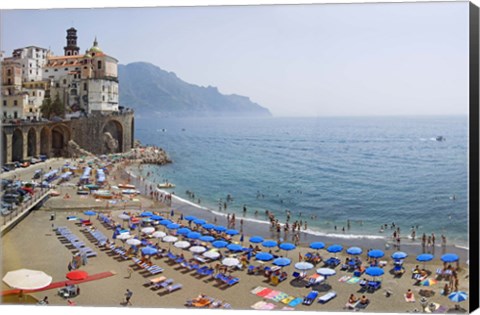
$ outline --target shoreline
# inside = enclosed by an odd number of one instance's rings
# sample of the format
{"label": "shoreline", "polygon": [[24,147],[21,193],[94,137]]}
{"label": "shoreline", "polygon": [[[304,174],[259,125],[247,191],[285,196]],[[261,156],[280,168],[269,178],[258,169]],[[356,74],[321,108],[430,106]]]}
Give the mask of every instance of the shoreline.
{"label": "shoreline", "polygon": [[[341,235],[328,233],[309,229],[305,230],[302,229],[299,234],[300,238],[300,246],[309,249],[308,244],[317,241],[323,241],[327,246],[330,244],[340,244],[347,248],[351,246],[358,246],[366,250],[370,248],[376,248],[386,251],[386,256],[396,251],[404,251],[411,255],[417,255],[426,252],[432,253],[436,259],[445,253],[454,253],[460,256],[461,261],[464,262],[469,259],[469,247],[453,244],[448,244],[444,247],[438,244],[434,247],[433,251],[423,251],[420,241],[411,242],[412,239],[402,238],[403,241],[399,249],[394,247],[390,238],[386,237],[378,236],[355,234],[347,234]],[[155,191],[165,194],[172,194],[172,203],[171,208],[181,212],[184,216],[189,215],[194,215],[211,223],[214,223],[215,217],[218,224],[227,226],[227,213],[223,213],[195,203],[189,200],[180,197],[168,191],[160,189],[155,187]],[[248,243],[248,236],[259,235],[267,239],[272,239],[277,240],[282,239],[286,242],[293,242],[293,233],[290,231],[286,237],[282,230],[279,237],[276,231],[272,230],[267,220],[255,219],[241,216],[237,216],[235,229],[239,230],[241,218],[244,222],[243,227],[243,233],[245,237],[244,243]],[[124,169],[134,181],[139,182],[139,175],[134,173],[131,167]],[[142,181],[143,184],[152,185],[156,185],[147,181]]]}

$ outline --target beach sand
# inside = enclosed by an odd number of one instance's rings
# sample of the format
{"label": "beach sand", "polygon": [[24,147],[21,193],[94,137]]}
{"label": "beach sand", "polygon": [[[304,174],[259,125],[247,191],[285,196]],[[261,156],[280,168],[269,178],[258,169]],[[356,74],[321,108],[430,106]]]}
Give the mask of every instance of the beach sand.
{"label": "beach sand", "polygon": [[[293,263],[298,262],[298,257],[314,250],[307,248],[310,241],[322,241],[328,245],[339,242],[345,249],[351,245],[361,246],[365,252],[359,257],[365,262],[367,249],[372,248],[384,249],[384,242],[359,239],[332,239],[325,237],[302,235],[300,241],[301,245],[291,252],[280,251],[273,254],[292,258],[292,265],[283,268],[288,274],[288,279],[275,286],[269,284],[266,278],[260,275],[248,275],[245,269],[234,271],[232,275],[240,278],[240,282],[231,287],[218,286],[216,281],[198,277],[191,271],[187,272],[177,264],[169,265],[165,258],[152,261],[164,269],[162,275],[184,285],[182,289],[171,293],[165,293],[165,289],[153,290],[143,285],[147,280],[156,276],[145,276],[136,269],[129,279],[127,270],[132,264],[131,260],[119,261],[94,245],[86,237],[81,227],[65,218],[72,215],[86,218],[82,211],[92,208],[110,213],[113,219],[123,212],[123,204],[107,209],[105,200],[97,201],[93,198],[77,196],[73,187],[62,186],[55,188],[61,193],[59,197],[52,198],[46,203],[44,208],[32,212],[2,238],[2,251],[1,255],[2,277],[6,272],[21,268],[41,270],[51,275],[54,282],[66,280],[67,266],[72,256],[72,250],[66,247],[52,229],[52,225],[67,227],[89,246],[97,251],[98,256],[90,259],[82,269],[92,274],[110,271],[116,274],[110,277],[80,284],[81,294],[73,299],[78,306],[94,306],[123,307],[124,293],[127,288],[133,291],[133,307],[170,308],[183,308],[186,301],[195,297],[201,293],[229,303],[233,309],[251,309],[252,305],[264,299],[249,292],[259,286],[268,287],[295,297],[305,297],[312,289],[303,287],[292,281]],[[374,293],[364,293],[371,301],[365,312],[388,312],[403,313],[421,309],[419,290],[424,289],[431,289],[436,293],[427,300],[451,309],[456,304],[439,294],[446,281],[440,281],[431,287],[413,286],[414,281],[411,277],[411,270],[419,263],[415,261],[416,252],[422,251],[416,246],[402,246],[402,251],[407,251],[410,255],[405,261],[406,273],[400,278],[396,278],[389,272],[393,266],[390,256],[394,249],[385,250],[385,257],[380,259],[388,262],[382,277],[382,288]],[[328,278],[328,285],[337,293],[337,297],[326,304],[314,303],[310,306],[300,304],[293,309],[303,311],[343,311],[348,298],[352,293],[360,298],[359,285],[338,281],[342,276],[352,276],[351,272],[341,271],[338,266],[336,275]],[[126,206],[126,210],[141,213],[140,208],[169,214],[171,208],[160,204],[142,196],[137,196],[138,201],[131,201]],[[213,223],[213,214],[195,207],[187,206],[174,200],[172,207],[176,213],[174,219],[178,219],[179,213],[195,215]],[[248,236],[261,235],[267,238],[275,238],[267,225],[249,223],[244,226],[245,240],[244,245],[248,247]],[[447,248],[462,255],[459,290],[468,292],[468,267],[465,263],[466,251]],[[57,295],[57,288],[31,294],[38,299],[48,296],[51,305],[67,306],[66,300]],[[440,258],[443,249],[438,247],[433,261],[426,263],[426,268],[435,274],[435,269],[443,267]],[[96,218],[92,217],[93,226],[110,238],[114,232],[101,224]],[[404,293],[411,288],[416,298],[416,303],[407,303],[404,298]],[[188,251],[172,247],[172,252],[176,254],[183,252],[187,258],[193,255]],[[281,310],[285,305],[271,300],[264,300],[275,305],[277,310]],[[18,176],[27,178],[34,169],[24,170]],[[344,252],[335,255],[343,261],[349,256]],[[226,218],[221,216],[217,218],[217,224],[226,224]],[[324,250],[319,250],[323,258],[334,256]],[[66,201],[62,196],[68,192],[72,197]],[[55,221],[49,221],[53,210],[56,214]],[[385,296],[385,289],[393,292],[390,297]],[[12,289],[2,282],[2,290]],[[461,302],[461,307],[468,308],[467,302]],[[168,248],[168,244],[160,243],[161,248]],[[316,273],[314,268],[307,273],[310,275]],[[116,184],[110,177],[110,185]],[[63,165],[64,161],[58,160],[59,165]],[[239,241],[238,234],[233,240]],[[251,265],[259,264],[252,260]],[[76,178],[70,181],[76,184]]]}

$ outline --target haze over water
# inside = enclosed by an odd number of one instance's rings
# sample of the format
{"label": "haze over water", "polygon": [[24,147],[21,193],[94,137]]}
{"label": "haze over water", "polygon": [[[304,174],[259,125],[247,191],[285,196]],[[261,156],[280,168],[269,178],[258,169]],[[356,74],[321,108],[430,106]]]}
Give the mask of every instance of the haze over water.
{"label": "haze over water", "polygon": [[[410,236],[410,227],[418,224],[417,237],[424,233],[446,234],[449,243],[465,246],[467,242],[468,206],[467,192],[468,178],[468,116],[409,117],[351,117],[216,119],[212,118],[186,119],[137,119],[136,137],[144,144],[153,144],[164,148],[173,160],[172,164],[165,166],[144,166],[143,174],[151,172],[149,180],[158,183],[167,180],[176,185],[175,194],[189,200],[186,191],[194,192],[196,203],[201,198],[201,205],[218,211],[218,201],[230,194],[234,199],[226,211],[241,217],[243,205],[247,207],[247,218],[265,220],[265,209],[272,211],[284,224],[286,208],[292,212],[291,221],[308,219],[308,228],[313,233],[333,233],[351,237],[362,235],[372,237],[390,237],[391,230],[379,233],[380,225],[394,222],[401,227],[402,237]],[[435,136],[443,135],[447,141],[436,141]],[[351,229],[347,230],[347,220],[351,220]]]}

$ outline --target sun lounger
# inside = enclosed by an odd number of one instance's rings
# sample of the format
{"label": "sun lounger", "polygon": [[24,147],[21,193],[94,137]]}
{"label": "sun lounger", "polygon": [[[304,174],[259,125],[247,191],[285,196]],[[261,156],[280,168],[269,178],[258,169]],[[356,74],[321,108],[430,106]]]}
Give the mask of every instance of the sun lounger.
{"label": "sun lounger", "polygon": [[157,278],[150,279],[145,282],[145,285],[155,285],[164,281],[167,279],[165,276],[161,276],[159,277],[155,277]]}
{"label": "sun lounger", "polygon": [[306,286],[307,287],[308,287],[312,286],[321,282],[325,279],[324,277],[318,274],[314,274],[308,278],[308,282]]}
{"label": "sun lounger", "polygon": [[168,279],[162,282],[157,283],[155,286],[155,287],[160,288],[160,287],[165,288],[172,284],[173,284],[174,280],[170,278],[171,279]]}
{"label": "sun lounger", "polygon": [[148,272],[153,275],[160,273],[164,271],[164,269],[156,265],[154,265],[147,268],[147,270]]}
{"label": "sun lounger", "polygon": [[239,282],[241,280],[238,278],[233,278],[231,279],[230,279],[224,282],[229,286],[231,286]]}
{"label": "sun lounger", "polygon": [[369,292],[373,292],[381,288],[381,282],[379,281],[369,281],[367,285],[367,291]]}
{"label": "sun lounger", "polygon": [[192,302],[192,306],[199,308],[201,308],[209,306],[212,302],[211,300],[207,298],[203,298],[198,301]]}
{"label": "sun lounger", "polygon": [[331,291],[324,295],[320,297],[319,296],[318,303],[324,304],[328,302],[337,296],[337,293],[335,291]]}
{"label": "sun lounger", "polygon": [[363,309],[368,308],[366,307],[370,304],[369,300],[368,302],[364,304],[360,303],[360,301],[357,303],[356,304],[355,308],[358,309]]}
{"label": "sun lounger", "polygon": [[335,268],[337,266],[342,262],[337,258],[335,257],[332,257],[328,259],[324,262],[326,266]]}
{"label": "sun lounger", "polygon": [[182,284],[179,283],[171,285],[166,288],[168,292],[172,292],[180,289],[183,287]]}
{"label": "sun lounger", "polygon": [[314,301],[318,295],[319,294],[318,291],[313,290],[304,298],[303,303],[305,305],[311,305]]}

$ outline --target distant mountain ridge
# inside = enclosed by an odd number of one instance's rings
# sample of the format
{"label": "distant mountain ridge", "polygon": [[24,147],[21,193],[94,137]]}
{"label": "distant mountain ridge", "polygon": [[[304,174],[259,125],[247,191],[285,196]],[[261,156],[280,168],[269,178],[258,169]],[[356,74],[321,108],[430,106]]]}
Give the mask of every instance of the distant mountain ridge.
{"label": "distant mountain ridge", "polygon": [[251,101],[248,97],[237,95],[222,95],[216,87],[203,87],[188,83],[177,77],[175,73],[166,71],[152,64],[145,62],[136,62],[125,65],[118,65],[120,97],[120,105],[132,108],[138,113],[152,115],[152,113],[162,116],[184,116],[188,117],[205,116],[272,116],[269,110]]}

